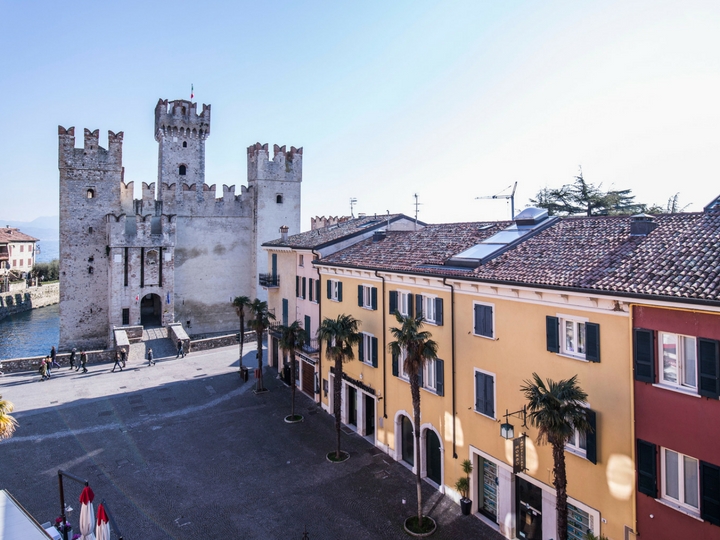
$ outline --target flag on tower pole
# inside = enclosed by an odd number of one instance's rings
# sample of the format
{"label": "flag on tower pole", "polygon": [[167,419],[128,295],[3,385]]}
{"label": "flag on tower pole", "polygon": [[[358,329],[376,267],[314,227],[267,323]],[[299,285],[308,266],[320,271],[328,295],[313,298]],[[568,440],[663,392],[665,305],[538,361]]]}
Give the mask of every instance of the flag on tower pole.
{"label": "flag on tower pole", "polygon": [[194,97],[194,88],[192,83],[191,86],[191,94],[190,99],[192,100]]}

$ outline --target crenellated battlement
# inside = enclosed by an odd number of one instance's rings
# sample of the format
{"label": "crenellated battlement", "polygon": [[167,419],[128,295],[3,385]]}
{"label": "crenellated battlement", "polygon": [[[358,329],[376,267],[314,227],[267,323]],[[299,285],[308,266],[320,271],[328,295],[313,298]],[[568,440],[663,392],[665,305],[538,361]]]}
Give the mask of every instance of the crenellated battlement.
{"label": "crenellated battlement", "polygon": [[317,216],[315,217],[311,217],[311,230],[315,230],[330,226],[337,225],[341,223],[346,222],[353,218],[350,216],[328,216],[327,218],[324,216]]}
{"label": "crenellated battlement", "polygon": [[123,213],[118,215],[109,213],[106,217],[107,229],[107,239],[109,247],[143,247],[156,246],[171,247],[175,246],[176,226],[177,220],[175,215],[162,214],[158,216],[151,214],[143,214],[128,215]]}
{"label": "crenellated battlement", "polygon": [[159,99],[155,111],[155,136],[158,143],[164,136],[168,136],[206,139],[210,133],[211,105],[203,104],[201,113],[197,114],[197,103],[186,100],[167,100]]}
{"label": "crenellated battlement", "polygon": [[247,148],[248,166],[248,183],[260,180],[268,180],[298,182],[302,182],[302,165],[303,149],[292,146],[289,152],[285,146],[273,145],[273,157],[270,161],[269,152],[269,145],[258,143]]}
{"label": "crenellated battlement", "polygon": [[92,131],[86,128],[84,130],[84,143],[83,148],[75,148],[75,128],[71,127],[66,129],[62,126],[58,126],[59,148],[59,169],[89,169],[122,172],[122,154],[123,132],[114,133],[108,130],[108,150],[99,146],[99,129]]}

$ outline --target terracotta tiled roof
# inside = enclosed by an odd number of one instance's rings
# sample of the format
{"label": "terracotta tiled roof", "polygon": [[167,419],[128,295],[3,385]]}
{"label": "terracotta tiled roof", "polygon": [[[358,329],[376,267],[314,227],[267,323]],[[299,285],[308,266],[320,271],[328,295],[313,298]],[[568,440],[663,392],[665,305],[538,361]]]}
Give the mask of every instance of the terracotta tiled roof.
{"label": "terracotta tiled roof", "polygon": [[366,216],[348,220],[337,224],[289,236],[287,240],[278,239],[263,243],[264,247],[286,247],[302,249],[316,249],[332,243],[338,240],[378,228],[385,227],[389,218],[391,222],[401,218],[412,219],[402,214],[391,214],[387,215]]}
{"label": "terracotta tiled roof", "polygon": [[13,228],[0,228],[0,243],[21,242],[35,242],[39,241],[38,239],[30,236],[19,231],[19,229]]}
{"label": "terracotta tiled roof", "polygon": [[485,223],[465,223],[429,225],[417,232],[390,232],[382,242],[364,241],[330,256],[317,263],[411,272],[442,276],[464,276],[470,279],[572,289],[585,289],[599,292],[654,296],[716,302],[720,301],[720,212],[663,214],[655,217],[656,229],[646,236],[630,236],[630,217],[578,217],[564,218],[515,247],[474,269],[460,269],[425,265],[442,265],[446,260],[508,226],[509,222],[493,223],[491,228],[481,230]]}

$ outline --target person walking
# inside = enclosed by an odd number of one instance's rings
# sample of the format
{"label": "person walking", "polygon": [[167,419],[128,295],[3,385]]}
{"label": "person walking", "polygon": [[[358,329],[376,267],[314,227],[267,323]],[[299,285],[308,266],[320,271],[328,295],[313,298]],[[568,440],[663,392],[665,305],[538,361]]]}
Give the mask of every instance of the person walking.
{"label": "person walking", "polygon": [[122,367],[125,368],[126,367],[127,353],[125,349],[121,347],[120,352],[120,358],[122,363]]}
{"label": "person walking", "polygon": [[70,368],[72,370],[74,366],[75,368],[76,352],[76,348],[73,348],[71,351],[69,358]]}
{"label": "person walking", "polygon": [[54,368],[55,367],[60,368],[60,365],[57,363],[56,358],[56,349],[54,345],[53,345],[51,349],[50,355],[52,367]]}
{"label": "person walking", "polygon": [[115,372],[116,367],[120,369],[122,372],[123,368],[121,364],[121,359],[119,351],[115,350],[114,361],[114,365],[111,371],[111,372]]}
{"label": "person walking", "polygon": [[51,360],[49,356],[47,356],[43,359],[43,363],[44,363],[46,368],[45,371],[46,378],[50,379],[51,375],[51,366],[52,368]]}
{"label": "person walking", "polygon": [[151,348],[148,351],[147,355],[148,363],[149,366],[155,365],[155,361],[153,357],[153,352]]}
{"label": "person walking", "polygon": [[47,380],[45,379],[49,378],[46,360],[47,359],[43,359],[40,365],[39,372],[41,375],[41,382]]}
{"label": "person walking", "polygon": [[184,345],[182,340],[178,338],[177,345],[177,354],[176,358],[180,357],[184,358],[185,354],[184,353]]}
{"label": "person walking", "polygon": [[83,350],[80,355],[80,365],[78,366],[78,370],[81,366],[83,371],[83,373],[87,373],[88,371],[86,367],[87,361],[87,353]]}

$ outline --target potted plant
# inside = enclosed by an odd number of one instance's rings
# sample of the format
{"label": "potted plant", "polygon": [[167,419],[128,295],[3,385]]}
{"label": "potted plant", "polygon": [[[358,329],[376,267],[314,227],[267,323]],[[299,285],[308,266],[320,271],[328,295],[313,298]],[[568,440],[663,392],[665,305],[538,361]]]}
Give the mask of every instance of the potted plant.
{"label": "potted plant", "polygon": [[473,469],[472,462],[468,459],[466,459],[462,462],[461,466],[465,476],[458,479],[455,485],[456,489],[461,495],[461,499],[460,503],[463,516],[464,515],[470,515],[472,502],[468,497],[470,489],[470,475]]}

